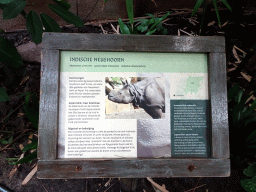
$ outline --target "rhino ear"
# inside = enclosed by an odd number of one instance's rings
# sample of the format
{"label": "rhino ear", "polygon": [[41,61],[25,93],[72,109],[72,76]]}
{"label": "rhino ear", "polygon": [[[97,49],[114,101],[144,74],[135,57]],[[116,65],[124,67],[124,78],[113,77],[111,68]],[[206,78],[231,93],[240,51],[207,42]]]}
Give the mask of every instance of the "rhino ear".
{"label": "rhino ear", "polygon": [[126,85],[126,81],[124,81],[123,79],[121,80],[123,85]]}

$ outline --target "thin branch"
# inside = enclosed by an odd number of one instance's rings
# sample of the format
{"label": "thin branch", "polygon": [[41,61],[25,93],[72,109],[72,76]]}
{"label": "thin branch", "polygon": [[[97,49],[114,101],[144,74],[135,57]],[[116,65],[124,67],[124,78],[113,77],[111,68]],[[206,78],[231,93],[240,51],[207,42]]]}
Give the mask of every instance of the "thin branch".
{"label": "thin branch", "polygon": [[5,117],[5,118],[1,120],[1,124],[2,123],[13,113],[22,106],[25,102],[24,102],[20,105],[14,110]]}
{"label": "thin branch", "polygon": [[107,34],[107,32],[103,27],[100,22],[99,25],[101,29],[103,32],[103,34]]}
{"label": "thin branch", "polygon": [[31,172],[27,175],[25,179],[23,180],[22,185],[25,185],[30,181],[37,171],[37,167],[39,166],[36,165]]}
{"label": "thin branch", "polygon": [[189,36],[195,36],[181,29],[180,30],[180,31],[188,35]]}
{"label": "thin branch", "polygon": [[113,184],[108,188],[103,192],[106,192],[118,182],[117,180],[114,184]]}
{"label": "thin branch", "polygon": [[120,34],[116,28],[115,30],[115,27],[111,24],[112,29],[116,34]]}
{"label": "thin branch", "polygon": [[203,185],[198,186],[194,188],[190,189],[186,191],[183,192],[188,192],[196,189],[202,187],[206,185],[207,184],[203,184]]}
{"label": "thin branch", "polygon": [[147,177],[147,180],[154,186],[162,192],[170,192],[168,191],[158,184],[151,179],[152,178]]}
{"label": "thin branch", "polygon": [[48,192],[48,191],[43,184],[41,180],[40,181],[43,187],[46,191],[47,192]]}
{"label": "thin branch", "polygon": [[9,144],[4,147],[5,148],[0,149],[0,152],[6,149],[17,140],[21,137],[22,137],[23,134],[29,130],[31,129],[27,129],[25,130],[17,137]]}

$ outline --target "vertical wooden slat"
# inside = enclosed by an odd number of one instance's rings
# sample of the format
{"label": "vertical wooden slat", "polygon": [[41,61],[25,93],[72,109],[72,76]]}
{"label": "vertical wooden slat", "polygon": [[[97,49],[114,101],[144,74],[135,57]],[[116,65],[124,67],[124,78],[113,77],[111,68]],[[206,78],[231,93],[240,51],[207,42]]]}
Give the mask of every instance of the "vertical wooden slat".
{"label": "vertical wooden slat", "polygon": [[227,91],[226,68],[226,53],[209,53],[209,77],[211,102],[212,128],[212,158],[229,158],[229,140],[228,119],[227,96]]}
{"label": "vertical wooden slat", "polygon": [[56,159],[57,145],[58,111],[58,103],[59,81],[59,50],[43,50],[42,53],[41,76],[40,95],[40,114],[39,119],[40,117],[39,126],[39,144],[38,155],[39,159],[44,159],[51,160]]}

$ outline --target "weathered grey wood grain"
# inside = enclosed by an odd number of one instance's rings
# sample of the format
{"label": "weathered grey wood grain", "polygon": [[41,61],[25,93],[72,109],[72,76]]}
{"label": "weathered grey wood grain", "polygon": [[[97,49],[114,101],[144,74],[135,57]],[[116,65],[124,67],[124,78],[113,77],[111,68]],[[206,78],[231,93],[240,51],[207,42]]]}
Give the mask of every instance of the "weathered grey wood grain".
{"label": "weathered grey wood grain", "polygon": [[40,97],[40,105],[39,128],[39,137],[38,158],[40,159],[51,160],[56,159],[57,143],[58,114],[58,105],[59,83],[59,50],[43,50],[42,53],[41,74]]}
{"label": "weathered grey wood grain", "polygon": [[[40,161],[38,165],[38,178],[45,178],[49,179],[53,178],[57,178],[61,179],[66,178],[70,178],[107,177],[124,177],[128,178],[145,177],[214,177],[218,177],[222,176],[225,177],[230,175],[230,165],[228,159],[132,159],[128,160],[124,159],[93,160],[85,159],[81,160],[74,159],[72,160]],[[192,171],[187,168],[194,167]]]}
{"label": "weathered grey wood grain", "polygon": [[214,52],[225,52],[224,37],[199,37],[177,36],[160,36],[126,35],[121,35],[87,34],[77,34],[44,33],[43,37],[43,41],[44,47],[48,49],[71,50],[87,50],[110,51],[124,51],[141,52],[145,51],[154,52]]}
{"label": "weathered grey wood grain", "polygon": [[209,53],[209,72],[210,92],[211,100],[212,134],[212,158],[229,158],[229,133],[228,120],[227,97],[227,91],[226,68],[226,57],[225,53]]}

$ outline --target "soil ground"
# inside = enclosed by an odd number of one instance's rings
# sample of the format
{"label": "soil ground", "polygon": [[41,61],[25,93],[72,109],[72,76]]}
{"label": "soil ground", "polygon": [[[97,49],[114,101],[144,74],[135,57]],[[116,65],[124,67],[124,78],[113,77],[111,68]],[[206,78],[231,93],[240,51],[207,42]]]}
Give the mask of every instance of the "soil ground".
{"label": "soil ground", "polygon": [[[22,186],[22,182],[36,163],[36,160],[31,163],[23,164],[19,166],[17,171],[12,178],[8,178],[13,166],[7,163],[7,158],[19,157],[23,153],[19,148],[20,144],[26,145],[28,141],[28,137],[32,134],[36,137],[36,131],[33,127],[24,113],[23,104],[24,99],[21,95],[28,91],[32,92],[39,96],[40,72],[40,63],[36,63],[24,62],[24,65],[27,70],[25,77],[29,77],[27,80],[22,77],[19,78],[19,82],[11,89],[7,91],[11,97],[10,101],[0,104],[0,113],[1,119],[6,118],[10,111],[13,110],[6,123],[1,126],[0,131],[12,131],[13,138],[18,138],[8,148],[0,152],[0,191],[6,188],[6,191],[23,192],[31,192],[36,191],[41,192],[54,192],[52,191],[73,192],[81,191],[90,192],[119,192],[124,182],[119,182],[119,178],[83,179],[74,179],[38,180],[36,174],[26,185]],[[240,180],[244,177],[242,170],[237,168],[232,161],[231,176],[226,178],[212,178],[208,177],[204,178],[153,178],[154,181],[161,185],[165,185],[167,190],[171,192],[175,191],[220,192],[243,191],[240,184]],[[194,35],[199,34],[198,18],[190,19],[190,14],[181,14],[169,18],[165,24],[170,35]],[[63,31],[72,33],[76,32],[83,33],[114,33],[110,23],[106,23],[101,25],[95,24],[88,25],[82,28],[62,27]],[[255,25],[255,13],[250,26],[248,24],[247,33],[243,32],[239,38],[235,38],[237,42],[236,45],[247,51],[249,46],[250,39],[256,34]],[[17,46],[32,40],[26,31],[19,31],[21,32],[10,33],[2,35],[9,39]],[[142,178],[138,180],[138,186],[136,191],[141,192],[145,191],[150,192],[155,191],[150,183],[145,179]],[[208,35],[223,35],[223,31],[219,31],[217,24],[208,20],[209,24],[206,33]],[[233,63],[237,60],[234,55],[230,54],[230,49],[227,44],[227,55],[228,63]],[[4,147],[1,143],[0,150]],[[229,64],[228,69],[233,68]],[[112,24],[116,27],[117,23]],[[238,31],[233,32],[238,34]],[[248,22],[250,23],[249,17]]]}

